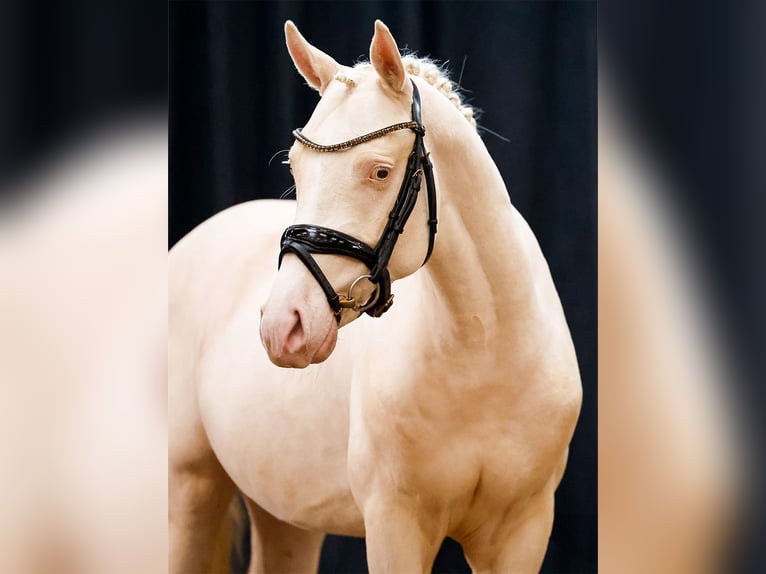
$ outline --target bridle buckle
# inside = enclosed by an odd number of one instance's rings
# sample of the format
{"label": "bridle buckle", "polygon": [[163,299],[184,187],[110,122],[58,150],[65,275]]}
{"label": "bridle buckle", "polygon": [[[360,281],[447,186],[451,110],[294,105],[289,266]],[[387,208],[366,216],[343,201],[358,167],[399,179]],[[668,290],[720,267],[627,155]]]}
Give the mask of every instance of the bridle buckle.
{"label": "bridle buckle", "polygon": [[345,296],[339,296],[339,306],[344,309],[353,309],[356,305],[355,299],[353,297],[349,298]]}
{"label": "bridle buckle", "polygon": [[379,317],[383,315],[393,304],[394,298],[394,294],[391,294],[385,302],[378,308],[374,309],[369,312],[373,317]]}
{"label": "bridle buckle", "polygon": [[381,308],[381,314],[385,313],[393,304],[394,298],[394,294],[392,293],[386,301]]}

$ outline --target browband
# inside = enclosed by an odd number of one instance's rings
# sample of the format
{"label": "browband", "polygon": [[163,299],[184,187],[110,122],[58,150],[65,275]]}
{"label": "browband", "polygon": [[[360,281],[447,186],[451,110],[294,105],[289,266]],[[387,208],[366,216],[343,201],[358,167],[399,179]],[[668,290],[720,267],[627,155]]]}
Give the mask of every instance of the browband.
{"label": "browband", "polygon": [[322,145],[314,142],[302,134],[302,129],[294,129],[292,133],[295,139],[312,150],[323,152],[332,152],[343,151],[358,145],[381,137],[398,130],[409,129],[416,131],[421,128],[420,124],[413,121],[395,124],[351,139],[341,143],[330,145]]}
{"label": "browband", "polygon": [[[374,248],[359,240],[340,231],[315,225],[299,224],[290,226],[283,232],[278,266],[287,252],[293,253],[300,259],[322,288],[339,323],[343,307],[378,317],[386,312],[393,302],[388,264],[397,240],[416,204],[422,180],[426,182],[428,209],[429,243],[423,266],[428,261],[433,250],[437,228],[435,184],[433,178],[433,169],[423,141],[425,129],[421,121],[420,96],[416,85],[412,81],[412,121],[397,123],[338,144],[330,145],[317,144],[303,135],[300,129],[292,131],[296,140],[310,149],[320,152],[333,152],[342,151],[399,130],[410,129],[415,133],[415,140],[400,189],[380,239]],[[367,275],[362,275],[353,282],[346,297],[339,296],[311,254],[327,254],[347,256],[361,261],[371,272]],[[364,277],[374,284],[376,289],[369,301],[360,304],[355,301],[352,295],[353,288]]]}

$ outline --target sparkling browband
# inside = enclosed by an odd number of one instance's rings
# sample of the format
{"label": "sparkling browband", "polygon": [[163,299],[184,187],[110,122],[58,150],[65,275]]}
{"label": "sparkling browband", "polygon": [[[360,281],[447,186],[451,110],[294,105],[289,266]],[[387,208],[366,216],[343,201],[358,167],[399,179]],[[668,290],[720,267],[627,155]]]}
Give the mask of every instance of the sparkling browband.
{"label": "sparkling browband", "polygon": [[314,142],[303,135],[301,129],[296,129],[292,132],[295,139],[312,150],[323,152],[331,152],[342,151],[383,136],[395,131],[409,129],[425,135],[422,127],[418,122],[412,121],[390,125],[386,127],[352,139],[337,144],[329,145],[322,145]]}

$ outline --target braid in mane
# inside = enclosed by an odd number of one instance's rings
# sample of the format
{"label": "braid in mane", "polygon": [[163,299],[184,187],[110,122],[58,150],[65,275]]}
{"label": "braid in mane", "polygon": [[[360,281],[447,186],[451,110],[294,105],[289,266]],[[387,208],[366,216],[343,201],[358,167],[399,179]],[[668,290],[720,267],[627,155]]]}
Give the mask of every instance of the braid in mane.
{"label": "braid in mane", "polygon": [[[471,106],[464,103],[457,87],[448,79],[446,70],[440,67],[428,58],[420,58],[413,55],[405,55],[402,59],[406,71],[409,75],[420,77],[436,88],[438,92],[448,99],[471,125],[476,128],[477,124],[475,116],[477,111]],[[360,71],[372,68],[368,62],[360,62],[352,68],[343,68],[337,72],[334,79],[352,88],[356,85],[357,81],[354,76],[355,69]]]}
{"label": "braid in mane", "polygon": [[474,115],[474,108],[464,103],[460,94],[455,88],[454,84],[448,79],[446,71],[438,66],[432,61],[426,58],[419,58],[412,55],[404,55],[403,60],[405,70],[410,74],[422,78],[437,89],[437,91],[447,98],[461,113],[466,120],[475,128],[478,127]]}

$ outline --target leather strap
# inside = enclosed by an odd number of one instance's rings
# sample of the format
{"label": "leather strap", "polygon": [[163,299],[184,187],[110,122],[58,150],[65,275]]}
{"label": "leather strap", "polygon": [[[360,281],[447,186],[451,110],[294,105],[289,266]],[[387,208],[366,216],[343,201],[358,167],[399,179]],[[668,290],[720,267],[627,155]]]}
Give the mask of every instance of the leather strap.
{"label": "leather strap", "polygon": [[311,253],[344,255],[362,261],[368,268],[372,268],[378,259],[375,250],[363,242],[349,235],[339,231],[315,225],[305,224],[299,224],[288,227],[283,234],[281,241],[283,248],[286,244],[301,243],[308,247]]}
{"label": "leather strap", "polygon": [[319,266],[311,255],[308,248],[303,244],[296,242],[289,242],[282,245],[279,258],[278,269],[281,267],[281,261],[285,253],[291,252],[298,256],[298,257],[311,273],[317,281],[324,292],[330,306],[338,319],[341,312],[340,298],[329,281],[324,274]]}
{"label": "leather strap", "polygon": [[437,211],[437,204],[435,184],[433,176],[433,167],[430,158],[430,154],[423,149],[424,155],[423,166],[423,170],[426,183],[428,208],[429,243],[426,255],[421,266],[425,265],[431,257],[434,247],[438,224]]}

